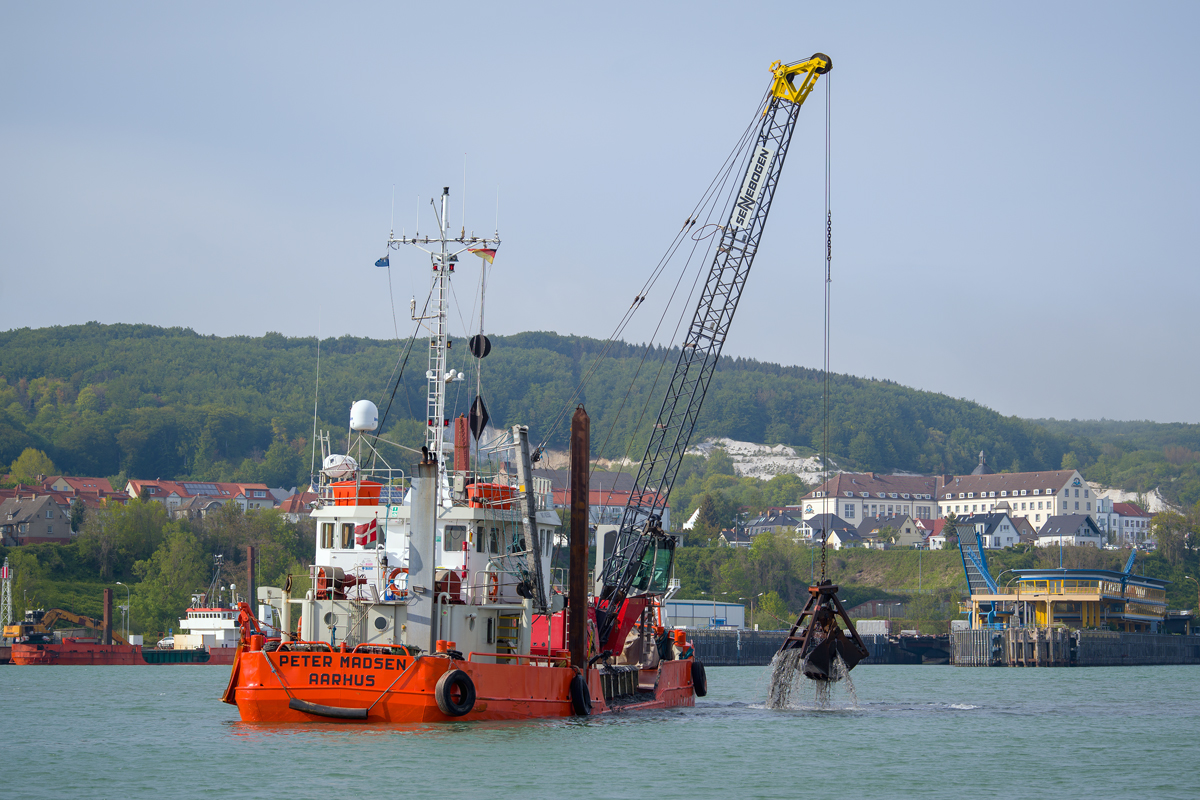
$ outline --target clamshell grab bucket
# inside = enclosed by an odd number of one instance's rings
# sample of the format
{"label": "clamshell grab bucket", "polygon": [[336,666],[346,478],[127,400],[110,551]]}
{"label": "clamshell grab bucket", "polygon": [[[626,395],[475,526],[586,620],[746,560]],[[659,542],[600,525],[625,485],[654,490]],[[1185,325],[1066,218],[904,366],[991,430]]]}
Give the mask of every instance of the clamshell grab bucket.
{"label": "clamshell grab bucket", "polygon": [[810,598],[782,644],[779,652],[797,650],[801,652],[801,672],[809,679],[819,681],[838,681],[844,674],[835,666],[839,656],[847,672],[855,667],[869,652],[837,597],[837,586],[826,580],[809,587]]}

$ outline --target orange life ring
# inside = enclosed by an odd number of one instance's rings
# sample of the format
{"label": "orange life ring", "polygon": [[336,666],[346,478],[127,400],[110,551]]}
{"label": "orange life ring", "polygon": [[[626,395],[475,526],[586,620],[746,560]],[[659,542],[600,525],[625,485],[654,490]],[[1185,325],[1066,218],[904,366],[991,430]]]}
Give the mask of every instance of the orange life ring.
{"label": "orange life ring", "polygon": [[495,602],[498,598],[498,574],[490,571],[488,581],[488,597],[490,601]]}
{"label": "orange life ring", "polygon": [[392,593],[397,595],[406,594],[406,588],[401,588],[396,579],[399,575],[408,573],[408,568],[399,567],[392,570],[388,578],[388,584],[391,588]]}

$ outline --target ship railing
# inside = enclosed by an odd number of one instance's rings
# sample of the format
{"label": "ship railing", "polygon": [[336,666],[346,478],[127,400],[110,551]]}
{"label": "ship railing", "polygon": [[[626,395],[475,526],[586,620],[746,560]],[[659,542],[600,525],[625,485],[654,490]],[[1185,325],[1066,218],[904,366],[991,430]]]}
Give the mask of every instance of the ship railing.
{"label": "ship railing", "polygon": [[551,579],[549,589],[552,591],[557,591],[561,594],[567,594],[569,579],[568,570],[561,568],[556,568],[551,570]]}
{"label": "ship railing", "polygon": [[[309,566],[310,585],[314,587],[319,594],[327,597],[336,593],[340,594],[344,600],[359,603],[392,602],[403,602],[409,599],[409,575],[406,567],[394,568],[387,568],[373,579],[360,567],[355,567],[347,571],[341,571],[342,579],[337,578],[338,570],[331,575],[326,576],[319,573],[329,568],[315,564]],[[344,585],[349,577],[355,580],[353,585]],[[337,585],[340,579],[344,586],[340,589]]]}
{"label": "ship railing", "polygon": [[472,605],[511,604],[522,601],[516,590],[521,581],[519,575],[514,571],[504,569],[478,570],[463,587],[466,603]]}
{"label": "ship railing", "polygon": [[332,480],[323,475],[317,491],[318,501],[321,505],[356,506],[400,505],[408,488],[409,479],[404,470],[393,468],[378,468],[367,470],[361,470],[341,480]]}
{"label": "ship railing", "polygon": [[1101,580],[1061,579],[1050,580],[1027,580],[999,588],[993,594],[1001,595],[1036,594],[1099,594],[1114,597],[1122,597],[1153,600],[1165,600],[1165,591],[1153,588],[1128,584],[1123,588],[1120,582]]}
{"label": "ship railing", "polygon": [[[336,481],[321,473],[317,490],[318,502],[322,505],[369,506],[402,504],[410,485],[410,478],[403,469],[386,467],[362,470]],[[469,487],[476,484],[510,488],[515,486],[515,478],[504,473],[484,473],[476,471],[459,471],[451,473],[451,494],[454,505],[480,507],[496,510],[510,510],[516,507],[520,495],[508,492],[494,500],[472,495]],[[535,503],[537,510],[553,509],[552,491],[548,479],[535,479]]]}
{"label": "ship railing", "polygon": [[310,652],[333,652],[334,648],[327,642],[300,640],[293,640],[288,642],[281,642],[277,649],[281,651]]}
{"label": "ship railing", "polygon": [[500,659],[513,660],[519,664],[523,659],[535,666],[552,666],[556,663],[561,666],[570,667],[570,655],[558,655],[511,654],[491,652],[478,652],[472,651],[467,654],[467,662],[475,662],[475,657]]}

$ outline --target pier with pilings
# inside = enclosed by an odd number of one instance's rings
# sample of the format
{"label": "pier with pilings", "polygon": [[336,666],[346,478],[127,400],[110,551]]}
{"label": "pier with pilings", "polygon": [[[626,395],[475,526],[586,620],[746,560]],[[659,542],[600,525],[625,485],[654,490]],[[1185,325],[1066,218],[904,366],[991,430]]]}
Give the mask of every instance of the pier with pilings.
{"label": "pier with pilings", "polygon": [[1065,628],[1012,627],[1000,629],[975,629],[954,631],[951,635],[951,662],[958,666],[1002,666],[1025,667],[1171,665],[1176,664],[1200,664],[1200,636],[1188,636],[1091,630],[1072,630]]}

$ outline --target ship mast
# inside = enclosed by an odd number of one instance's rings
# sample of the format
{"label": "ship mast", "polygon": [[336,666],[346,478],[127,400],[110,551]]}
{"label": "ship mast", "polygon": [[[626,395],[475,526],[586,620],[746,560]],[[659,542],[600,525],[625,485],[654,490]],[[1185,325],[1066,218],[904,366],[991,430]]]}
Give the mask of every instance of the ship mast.
{"label": "ship mast", "polygon": [[439,204],[433,204],[438,218],[438,235],[421,237],[415,230],[413,237],[389,235],[388,249],[400,249],[400,245],[411,245],[431,255],[432,279],[429,304],[422,314],[418,315],[414,301],[411,307],[412,320],[421,322],[429,336],[428,368],[426,373],[427,385],[427,404],[425,446],[442,467],[438,470],[443,472],[443,446],[449,421],[446,415],[446,383],[460,379],[455,375],[451,375],[448,364],[447,318],[451,278],[458,260],[458,255],[471,247],[498,247],[500,243],[498,231],[491,237],[466,236],[465,223],[458,237],[450,235],[448,216],[449,187],[444,187]]}

